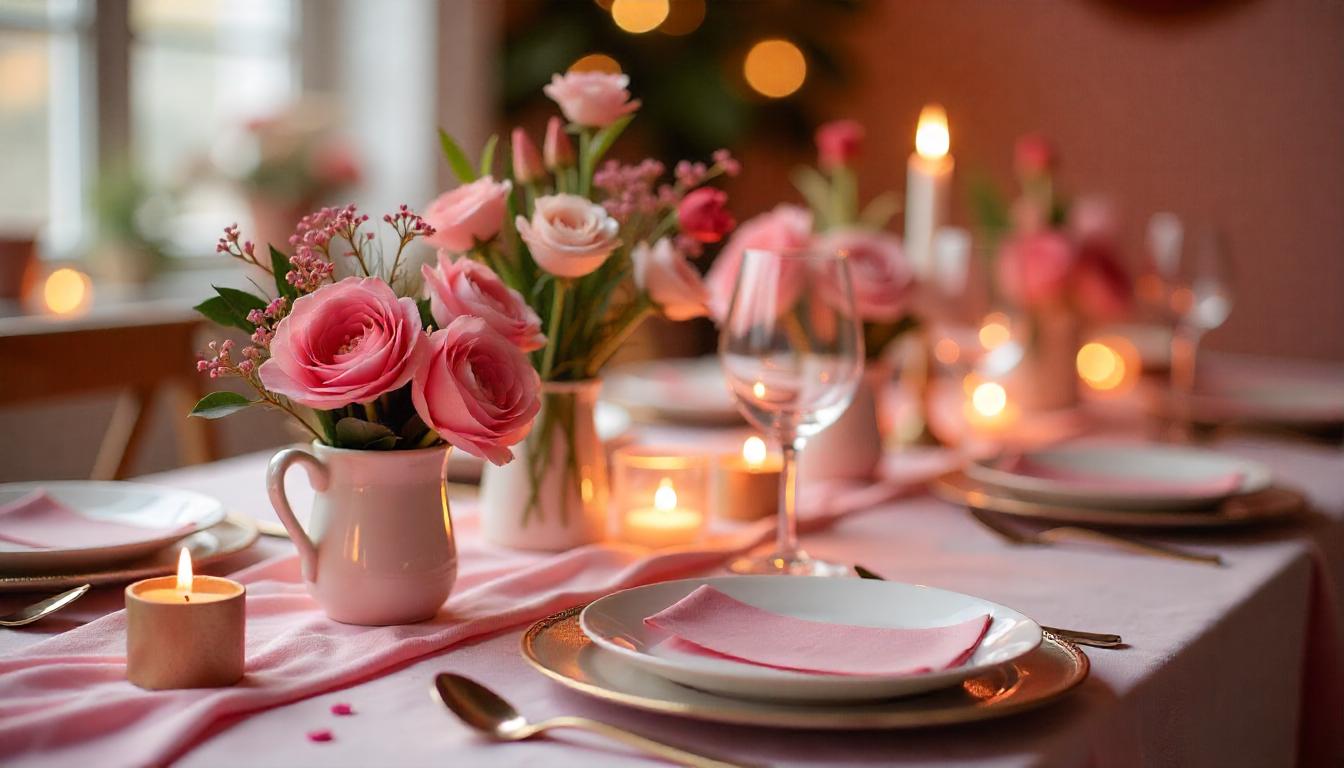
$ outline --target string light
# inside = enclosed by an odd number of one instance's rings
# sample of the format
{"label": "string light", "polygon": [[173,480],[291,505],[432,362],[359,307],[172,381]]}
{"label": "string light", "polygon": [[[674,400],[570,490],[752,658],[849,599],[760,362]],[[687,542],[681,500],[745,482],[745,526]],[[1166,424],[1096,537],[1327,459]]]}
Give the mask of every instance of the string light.
{"label": "string light", "polygon": [[807,64],[802,52],[794,43],[781,39],[771,39],[759,42],[750,49],[744,63],[744,76],[751,88],[762,95],[772,98],[783,98],[796,92],[805,82],[807,71]]}

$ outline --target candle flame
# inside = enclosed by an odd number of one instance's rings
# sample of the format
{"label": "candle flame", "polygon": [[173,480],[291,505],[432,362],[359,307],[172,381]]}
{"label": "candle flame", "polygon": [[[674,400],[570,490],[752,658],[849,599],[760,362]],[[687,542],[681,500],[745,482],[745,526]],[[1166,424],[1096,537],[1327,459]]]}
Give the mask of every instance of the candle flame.
{"label": "candle flame", "polygon": [[191,558],[187,548],[183,547],[180,552],[177,571],[176,588],[179,592],[189,593],[192,589],[194,579]]}
{"label": "candle flame", "polygon": [[950,136],[946,114],[942,106],[938,104],[925,105],[920,114],[915,139],[916,152],[922,157],[929,159],[938,159],[947,155],[950,148]]}
{"label": "candle flame", "polygon": [[665,512],[675,509],[677,505],[677,495],[670,479],[665,477],[660,480],[660,482],[654,496],[654,505],[657,510]]}
{"label": "candle flame", "polygon": [[974,388],[971,398],[973,408],[982,415],[988,417],[996,417],[1003,413],[1007,405],[1007,395],[1005,389],[998,382],[984,382]]}
{"label": "candle flame", "polygon": [[755,468],[763,464],[767,456],[767,448],[765,442],[759,437],[755,436],[751,436],[744,441],[742,449],[742,455],[747,464],[751,467]]}
{"label": "candle flame", "polygon": [[752,394],[758,399],[764,399],[766,393],[766,389],[764,383],[758,381],[752,385]]}

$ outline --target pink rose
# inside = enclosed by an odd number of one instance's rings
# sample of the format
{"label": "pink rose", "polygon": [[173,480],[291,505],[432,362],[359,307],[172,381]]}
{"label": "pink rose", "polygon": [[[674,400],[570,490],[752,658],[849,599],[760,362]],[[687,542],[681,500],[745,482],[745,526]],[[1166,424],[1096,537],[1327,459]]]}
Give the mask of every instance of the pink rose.
{"label": "pink rose", "polygon": [[545,172],[540,154],[537,148],[522,128],[514,127],[511,139],[513,171],[514,178],[519,182],[525,184],[543,177]]}
{"label": "pink rose", "polygon": [[1056,162],[1056,157],[1054,149],[1050,142],[1043,136],[1038,134],[1027,134],[1017,140],[1014,150],[1014,166],[1019,176],[1026,178],[1033,178],[1047,174],[1053,170]]}
{"label": "pink rose", "polygon": [[1063,301],[1074,259],[1073,248],[1066,238],[1052,231],[1043,231],[1017,237],[1004,245],[998,257],[998,275],[1000,287],[1008,298],[1026,307],[1038,307]]}
{"label": "pink rose", "polygon": [[551,170],[570,167],[575,161],[573,146],[568,136],[565,132],[563,122],[556,116],[549,119],[544,140],[543,153],[545,167]]}
{"label": "pink rose", "polygon": [[684,321],[707,314],[708,293],[698,273],[682,254],[678,252],[668,239],[664,238],[659,240],[651,247],[644,243],[637,244],[632,253],[634,281],[639,290],[646,292],[652,301],[658,305],[666,317],[674,321]]}
{"label": "pink rose", "polygon": [[848,259],[855,300],[859,317],[866,321],[879,322],[893,322],[900,319],[907,311],[907,303],[914,285],[913,274],[905,258],[899,238],[886,232],[853,228],[829,232],[819,238],[818,247],[826,251],[844,254]]}
{"label": "pink rose", "polygon": [[850,166],[858,157],[861,152],[865,131],[861,124],[853,120],[845,119],[826,123],[817,130],[815,138],[819,156],[819,165],[824,169],[830,170]]}
{"label": "pink rose", "polygon": [[517,229],[537,264],[553,275],[566,278],[581,277],[596,270],[619,244],[619,224],[603,207],[577,195],[559,194],[537,198],[531,222],[521,215],[516,218]]}
{"label": "pink rose", "polygon": [[563,75],[554,74],[551,83],[543,87],[544,94],[556,102],[567,119],[576,124],[592,127],[603,127],[636,110],[641,105],[638,100],[631,101],[628,90],[629,80],[627,75],[596,72],[569,72]]}
{"label": "pink rose", "polygon": [[452,260],[440,255],[437,266],[422,265],[422,273],[430,300],[431,312],[438,327],[445,328],[458,316],[478,316],[492,328],[526,352],[545,346],[546,338],[541,332],[541,320],[518,292],[508,287],[489,267],[467,258]]}
{"label": "pink rose", "polygon": [[290,314],[278,324],[271,346],[271,356],[259,369],[260,380],[267,389],[313,409],[328,410],[371,401],[406,384],[428,353],[418,310],[412,298],[398,298],[388,284],[377,278],[348,277],[295,300]]}
{"label": "pink rose", "polygon": [[757,216],[739,226],[715,260],[705,279],[710,296],[709,306],[713,317],[721,321],[727,316],[745,250],[761,250],[777,252],[796,252],[808,247],[811,239],[812,213],[796,205],[782,204],[768,212]]}
{"label": "pink rose", "polygon": [[412,399],[416,412],[425,423],[447,442],[472,455],[503,466],[513,458],[509,447],[526,438],[539,408],[540,379],[523,352],[503,336],[491,329],[483,318],[465,316],[454,319],[447,327],[432,334],[427,339],[425,360],[412,383]]}
{"label": "pink rose", "polygon": [[731,214],[726,209],[727,193],[714,188],[704,187],[695,190],[686,195],[678,205],[677,212],[679,225],[683,233],[702,243],[710,244],[718,242],[733,229],[736,223]]}
{"label": "pink rose", "polygon": [[1095,240],[1081,246],[1072,276],[1072,286],[1076,303],[1081,313],[1094,320],[1107,322],[1122,319],[1131,311],[1133,298],[1133,287],[1128,275],[1109,246],[1101,241]]}
{"label": "pink rose", "polygon": [[502,226],[512,185],[510,181],[496,182],[491,176],[485,176],[442,195],[430,203],[422,218],[436,230],[434,234],[426,238],[427,244],[459,253],[471,250],[477,241],[485,241],[494,237]]}

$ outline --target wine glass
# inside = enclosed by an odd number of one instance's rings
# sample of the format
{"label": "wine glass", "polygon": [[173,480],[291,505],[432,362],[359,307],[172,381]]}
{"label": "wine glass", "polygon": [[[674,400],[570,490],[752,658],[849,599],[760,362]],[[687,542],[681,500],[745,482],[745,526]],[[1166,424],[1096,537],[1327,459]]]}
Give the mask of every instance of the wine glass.
{"label": "wine glass", "polygon": [[721,363],[739,407],[749,421],[780,444],[783,460],[779,492],[777,542],[767,555],[754,554],[735,561],[730,568],[737,573],[815,575],[848,575],[850,568],[813,559],[798,547],[796,517],[797,456],[806,440],[837,420],[853,399],[861,377],[864,358],[862,328],[856,312],[849,266],[842,254],[832,252],[748,250],[743,257],[729,311],[721,327],[719,349]]}
{"label": "wine glass", "polygon": [[1154,302],[1172,329],[1171,352],[1171,391],[1176,413],[1176,436],[1181,439],[1189,438],[1191,419],[1191,400],[1195,389],[1198,347],[1205,334],[1221,326],[1230,314],[1233,302],[1233,277],[1225,241],[1219,231],[1211,227],[1197,227],[1189,237],[1180,220],[1172,214],[1160,213],[1153,216],[1149,226],[1149,247],[1153,270],[1152,281]]}

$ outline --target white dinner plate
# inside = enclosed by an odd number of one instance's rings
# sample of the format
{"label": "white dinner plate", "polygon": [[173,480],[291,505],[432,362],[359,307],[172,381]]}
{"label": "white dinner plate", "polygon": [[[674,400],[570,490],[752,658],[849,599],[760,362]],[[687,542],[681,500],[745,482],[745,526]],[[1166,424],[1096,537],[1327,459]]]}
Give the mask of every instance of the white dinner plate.
{"label": "white dinner plate", "polygon": [[56,481],[0,484],[0,505],[14,501],[38,489],[43,489],[56,501],[84,516],[144,528],[144,536],[135,541],[113,546],[51,549],[34,549],[0,540],[0,572],[8,575],[94,569],[148,555],[181,538],[219,523],[225,516],[225,509],[219,500],[194,492],[139,483],[104,481]]}
{"label": "white dinner plate", "polygon": [[671,422],[712,425],[740,424],[742,419],[723,373],[718,356],[704,356],[695,358],[679,358],[650,361],[618,367],[604,376],[603,398],[626,407],[637,415]]}
{"label": "white dinner plate", "polygon": [[[777,701],[859,701],[910,695],[952,686],[987,669],[1016,659],[1040,646],[1042,635],[1039,625],[1019,612],[988,601],[949,591],[896,582],[840,578],[765,576],[725,576],[658,583],[615,593],[586,606],[579,619],[584,632],[593,642],[642,670],[694,688],[730,696]],[[952,625],[988,613],[992,622],[978,647],[964,664],[947,670],[913,675],[830,675],[783,670],[678,650],[667,643],[668,633],[646,625],[643,620],[678,601],[700,586],[709,585],[736,599],[765,610],[802,619],[887,628],[920,628]]]}
{"label": "white dinner plate", "polygon": [[[1272,471],[1261,463],[1196,448],[1138,444],[1132,445],[1079,445],[1032,451],[1022,455],[1033,464],[1044,468],[1105,480],[1105,486],[1092,487],[1076,482],[1021,473],[1002,466],[1003,457],[974,460],[966,465],[965,474],[977,482],[1029,499],[1092,507],[1140,509],[1191,509],[1206,508],[1228,497],[1259,492],[1269,487],[1272,480]],[[1240,485],[1230,490],[1195,487],[1202,483],[1208,484],[1234,473],[1240,474]]]}

